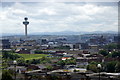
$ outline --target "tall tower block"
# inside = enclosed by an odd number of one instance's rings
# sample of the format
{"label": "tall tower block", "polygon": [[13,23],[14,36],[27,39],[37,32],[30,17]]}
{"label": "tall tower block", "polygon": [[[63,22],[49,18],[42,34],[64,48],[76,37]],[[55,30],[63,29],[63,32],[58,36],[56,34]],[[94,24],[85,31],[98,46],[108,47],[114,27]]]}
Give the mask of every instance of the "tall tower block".
{"label": "tall tower block", "polygon": [[26,17],[24,18],[25,22],[24,20],[23,23],[25,26],[25,35],[27,38],[27,26],[29,23],[27,20],[29,19]]}

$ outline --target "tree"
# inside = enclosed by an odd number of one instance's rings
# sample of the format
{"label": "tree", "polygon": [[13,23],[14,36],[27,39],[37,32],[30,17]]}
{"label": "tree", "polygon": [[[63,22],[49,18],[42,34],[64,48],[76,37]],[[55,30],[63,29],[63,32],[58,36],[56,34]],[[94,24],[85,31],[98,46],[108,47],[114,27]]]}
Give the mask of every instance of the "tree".
{"label": "tree", "polygon": [[112,52],[112,57],[120,57],[120,52],[114,52],[116,51]]}
{"label": "tree", "polygon": [[112,43],[105,46],[105,48],[109,50],[116,49],[118,48],[118,45],[114,43]]}
{"label": "tree", "polygon": [[44,52],[40,50],[36,50],[35,53],[38,54],[43,54]]}
{"label": "tree", "polygon": [[21,57],[22,58],[18,58],[17,61],[18,65],[22,65],[20,66],[25,65],[25,59]]}
{"label": "tree", "polygon": [[31,62],[31,64],[36,64],[40,63],[40,59],[32,59]]}
{"label": "tree", "polygon": [[7,59],[16,60],[16,59],[22,57],[18,55],[19,54],[8,52],[3,52],[2,54],[3,58]]}
{"label": "tree", "polygon": [[108,62],[106,65],[105,70],[108,72],[115,72],[115,69],[116,61],[110,61],[112,62]]}
{"label": "tree", "polygon": [[90,64],[87,66],[87,70],[91,70],[91,71],[95,72],[99,71],[97,69],[97,66],[94,64]]}
{"label": "tree", "polygon": [[15,80],[13,79],[12,79],[12,75],[10,74],[8,70],[4,70],[2,74],[2,79],[0,80]]}
{"label": "tree", "polygon": [[[87,70],[90,70],[94,72],[98,72],[97,66],[99,63],[94,61],[90,62],[92,63],[89,63],[88,67],[87,65]],[[100,63],[101,64],[103,65],[104,64]],[[101,70],[102,70],[102,69],[101,68]]]}
{"label": "tree", "polygon": [[117,62],[115,66],[115,72],[119,72],[120,74],[120,62]]}
{"label": "tree", "polygon": [[57,64],[61,66],[63,68],[65,65],[65,61],[61,60],[62,61],[58,61]]}
{"label": "tree", "polygon": [[42,57],[40,60],[41,63],[51,63],[50,58],[46,57]]}
{"label": "tree", "polygon": [[74,64],[75,66],[76,62],[75,59],[67,59],[66,61],[65,59],[65,64],[69,65]]}
{"label": "tree", "polygon": [[105,50],[101,50],[98,52],[104,56],[107,56],[109,53]]}
{"label": "tree", "polygon": [[48,70],[52,70],[53,68],[53,66],[49,65],[46,66]]}

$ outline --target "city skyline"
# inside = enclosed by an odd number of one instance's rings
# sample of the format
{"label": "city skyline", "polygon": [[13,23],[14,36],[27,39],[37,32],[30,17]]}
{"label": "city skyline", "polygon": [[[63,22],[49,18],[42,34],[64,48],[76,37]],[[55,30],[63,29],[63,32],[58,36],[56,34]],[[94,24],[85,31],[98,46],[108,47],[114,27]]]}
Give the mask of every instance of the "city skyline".
{"label": "city skyline", "polygon": [[[32,33],[47,32],[60,32],[64,31],[83,32],[104,31],[117,31],[118,29],[118,7],[117,2],[95,2],[88,3],[84,2],[59,2],[61,3],[55,2],[50,2],[52,3],[44,2],[16,2],[18,3],[12,2],[3,2],[2,5],[2,10],[0,10],[1,16],[0,14],[0,19],[2,22],[2,27],[1,25],[2,31],[2,33],[19,33],[24,34],[24,26],[22,23],[24,17],[28,17],[29,19],[30,24],[28,26],[28,34]],[[4,26],[6,27],[3,27]]]}
{"label": "city skyline", "polygon": [[0,64],[0,79],[5,80],[106,80],[104,79],[111,80],[119,80],[120,76],[120,49],[119,51],[120,46],[119,41],[120,41],[119,30],[119,21],[120,1],[116,0],[85,0],[1,0],[0,5],[1,6],[0,11],[0,48],[1,56],[0,54],[1,59]]}

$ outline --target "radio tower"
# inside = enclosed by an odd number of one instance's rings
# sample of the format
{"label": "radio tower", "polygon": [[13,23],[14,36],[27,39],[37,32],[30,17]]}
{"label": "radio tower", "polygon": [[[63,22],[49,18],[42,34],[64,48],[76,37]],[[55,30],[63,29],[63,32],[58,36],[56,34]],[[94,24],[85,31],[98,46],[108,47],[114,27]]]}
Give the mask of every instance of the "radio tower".
{"label": "radio tower", "polygon": [[25,26],[25,35],[27,38],[27,26],[29,23],[27,20],[29,19],[26,17],[24,18],[25,22],[24,20],[23,23]]}

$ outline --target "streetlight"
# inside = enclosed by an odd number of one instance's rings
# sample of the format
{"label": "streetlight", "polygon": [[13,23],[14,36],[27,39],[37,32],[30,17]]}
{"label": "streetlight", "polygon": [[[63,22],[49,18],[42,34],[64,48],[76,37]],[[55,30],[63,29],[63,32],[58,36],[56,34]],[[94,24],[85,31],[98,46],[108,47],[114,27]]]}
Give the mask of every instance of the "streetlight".
{"label": "streetlight", "polygon": [[99,80],[100,80],[100,70],[102,66],[100,65],[102,64],[98,64],[97,67],[99,70]]}
{"label": "streetlight", "polygon": [[15,59],[13,62],[15,70],[15,80],[16,80],[16,69],[17,61]]}

